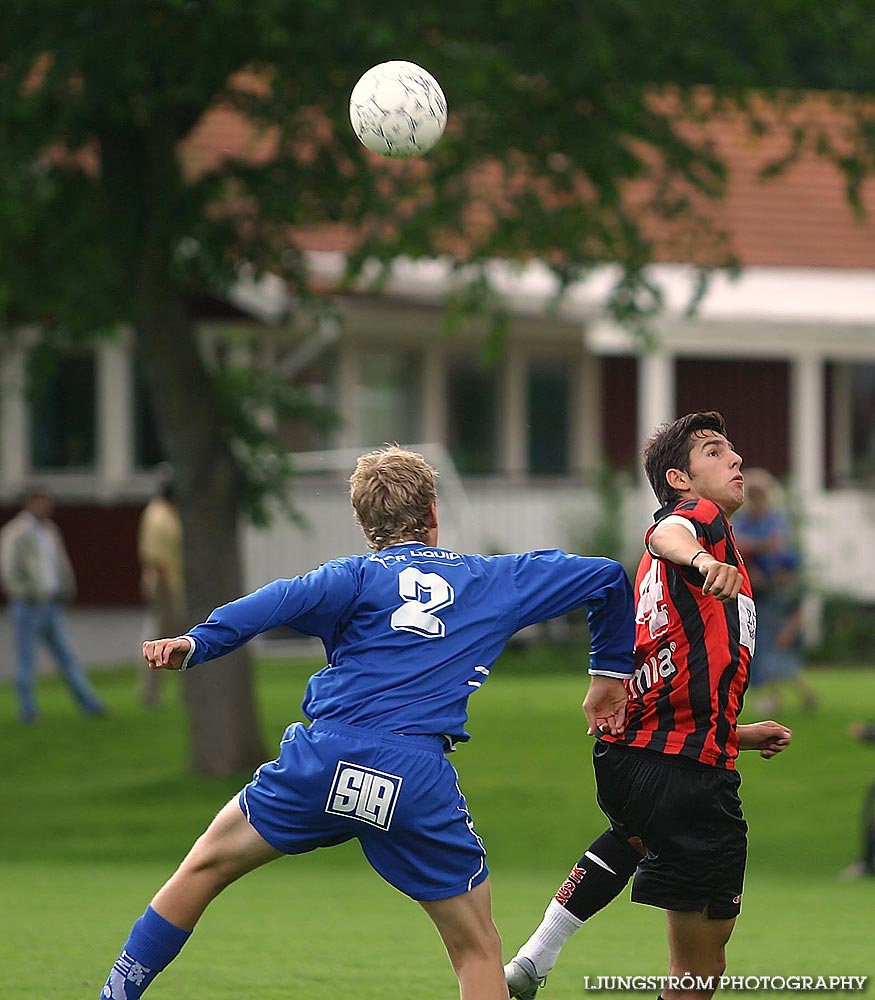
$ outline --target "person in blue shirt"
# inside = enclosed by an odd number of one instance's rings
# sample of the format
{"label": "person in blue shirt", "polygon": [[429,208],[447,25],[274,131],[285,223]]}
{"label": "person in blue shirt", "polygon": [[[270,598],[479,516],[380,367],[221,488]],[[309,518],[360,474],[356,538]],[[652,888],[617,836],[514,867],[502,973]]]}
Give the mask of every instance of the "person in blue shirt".
{"label": "person in blue shirt", "polygon": [[763,696],[758,709],[767,713],[776,713],[781,710],[785,686],[793,689],[803,710],[814,711],[818,701],[817,693],[804,675],[803,608],[803,576],[800,556],[792,543],[790,520],[780,505],[781,488],[776,479],[764,469],[751,469],[745,475],[746,487],[745,506],[733,520],[734,535],[748,568],[756,602],[757,616],[756,651],[751,663],[750,685],[753,696]]}
{"label": "person in blue shirt", "polygon": [[446,753],[467,740],[467,701],[485,682],[510,636],[523,628],[585,606],[591,635],[587,708],[597,725],[616,729],[619,706],[601,693],[631,674],[634,631],[632,589],[623,567],[609,559],[577,556],[554,550],[495,556],[462,555],[438,545],[436,472],[421,456],[393,445],[361,456],[350,479],[350,500],[371,552],[333,560],[300,577],[276,581],[217,610],[185,635],[144,642],[143,652],[150,669],[186,670],[229,652],[263,632],[283,624],[322,640],[328,664],[308,682],[302,708],[310,724],[295,722],[285,732],[277,759],[261,766],[239,795],[224,806],[135,924],[101,991],[102,1000],[136,1000],[179,952],[208,904],[228,885],[247,872],[278,858],[358,839],[370,864],[387,882],[420,903],[438,928],[459,982],[461,1000],[507,1000],[498,933],[493,922],[485,851]]}

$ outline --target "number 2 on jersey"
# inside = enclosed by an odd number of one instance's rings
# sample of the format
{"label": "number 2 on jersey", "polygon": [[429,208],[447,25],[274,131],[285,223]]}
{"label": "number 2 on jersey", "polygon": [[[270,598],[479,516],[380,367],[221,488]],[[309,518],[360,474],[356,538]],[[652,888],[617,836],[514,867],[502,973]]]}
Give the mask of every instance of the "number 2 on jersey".
{"label": "number 2 on jersey", "polygon": [[434,573],[424,573],[414,567],[407,567],[401,571],[398,577],[399,593],[405,602],[392,613],[390,624],[393,629],[411,632],[421,636],[435,638],[444,636],[446,632],[446,624],[435,613],[451,605],[454,600],[454,592],[452,587],[441,575]]}

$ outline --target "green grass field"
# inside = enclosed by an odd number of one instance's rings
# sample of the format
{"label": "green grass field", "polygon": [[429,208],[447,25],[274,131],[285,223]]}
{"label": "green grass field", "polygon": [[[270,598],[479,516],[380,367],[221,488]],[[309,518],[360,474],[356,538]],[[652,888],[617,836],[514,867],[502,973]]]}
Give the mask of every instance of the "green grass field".
{"label": "green grass field", "polygon": [[[41,682],[42,725],[24,730],[16,724],[12,689],[0,686],[0,999],[94,1000],[131,924],[220,805],[236,791],[245,776],[226,781],[195,778],[185,772],[184,726],[174,691],[163,711],[147,712],[137,702],[133,669],[97,674],[96,682],[112,708],[111,719],[81,719],[53,678]],[[729,973],[743,975],[875,975],[875,880],[841,882],[837,872],[857,856],[859,806],[865,784],[875,778],[875,751],[846,737],[847,722],[875,710],[875,675],[865,670],[811,670],[822,704],[812,716],[791,708],[781,718],[796,731],[795,746],[774,761],[743,755],[743,797],[752,835],[744,910],[729,949]],[[299,996],[313,1000],[453,998],[457,987],[436,933],[420,909],[386,885],[368,868],[355,844],[277,862],[234,885],[212,906],[182,954],[146,994],[153,1000],[287,1000]],[[472,741],[453,756],[480,833],[488,845],[496,916],[508,957],[536,923],[558,882],[604,824],[596,805],[580,705],[587,679],[568,669],[563,652],[507,653],[471,706]],[[591,921],[570,944],[543,992],[544,1000],[584,997],[584,976],[663,974],[665,967],[664,914],[621,898]],[[272,748],[287,723],[297,718],[304,684],[313,663],[261,663],[257,679],[266,737]]]}

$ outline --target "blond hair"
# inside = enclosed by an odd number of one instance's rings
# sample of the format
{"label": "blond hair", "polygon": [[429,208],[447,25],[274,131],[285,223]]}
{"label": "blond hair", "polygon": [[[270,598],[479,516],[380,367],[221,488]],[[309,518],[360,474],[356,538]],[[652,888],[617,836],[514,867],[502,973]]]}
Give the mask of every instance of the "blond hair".
{"label": "blond hair", "polygon": [[369,547],[375,551],[406,541],[427,541],[432,524],[431,507],[437,500],[436,480],[438,473],[422,456],[393,444],[360,456],[350,479],[350,497],[356,520],[366,537]]}
{"label": "blond hair", "polygon": [[747,493],[756,489],[760,490],[764,496],[766,504],[769,508],[782,507],[784,503],[784,492],[778,479],[768,470],[761,468],[744,469],[745,489]]}

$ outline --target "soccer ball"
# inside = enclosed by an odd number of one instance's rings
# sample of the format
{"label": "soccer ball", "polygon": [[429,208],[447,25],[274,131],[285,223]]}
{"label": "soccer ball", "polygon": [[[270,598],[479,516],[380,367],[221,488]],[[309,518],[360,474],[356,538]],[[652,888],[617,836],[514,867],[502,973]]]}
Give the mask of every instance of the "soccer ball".
{"label": "soccer ball", "polygon": [[443,133],[447,118],[447,103],[441,87],[432,75],[414,63],[397,60],[381,63],[366,71],[353,88],[350,98],[349,116],[354,132],[365,147],[383,156],[393,158],[409,158],[426,153],[437,143]]}

